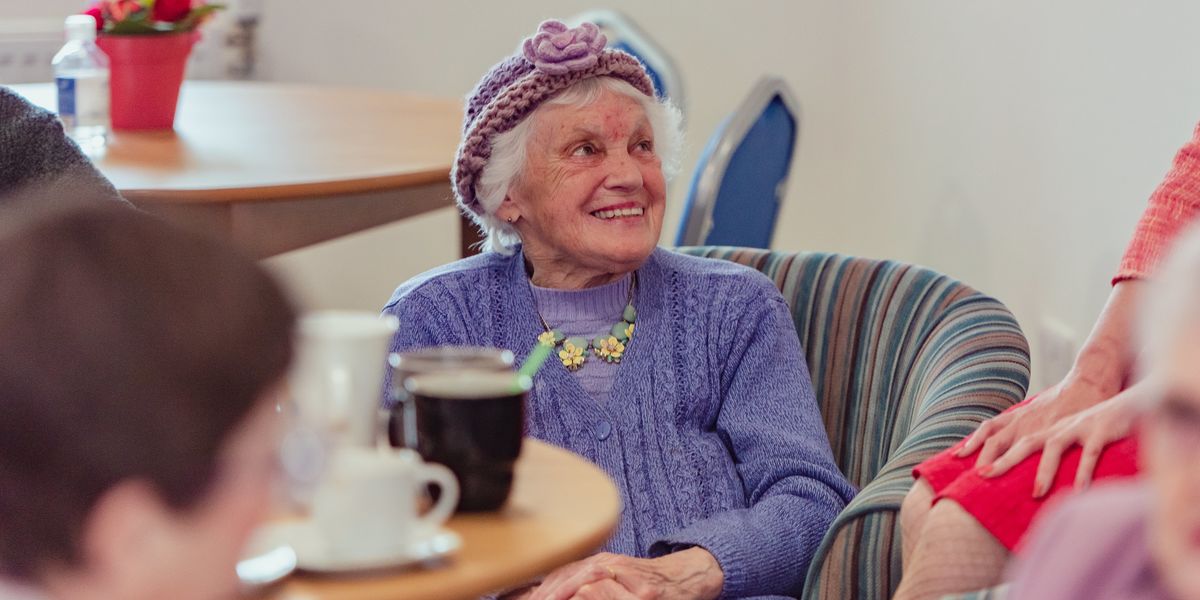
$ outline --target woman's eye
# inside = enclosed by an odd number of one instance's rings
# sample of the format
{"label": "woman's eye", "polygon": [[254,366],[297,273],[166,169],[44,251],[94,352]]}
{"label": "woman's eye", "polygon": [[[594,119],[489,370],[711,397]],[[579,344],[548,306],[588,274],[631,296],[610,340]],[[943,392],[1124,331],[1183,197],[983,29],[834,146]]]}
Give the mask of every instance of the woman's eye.
{"label": "woman's eye", "polygon": [[654,148],[653,146],[653,142],[649,140],[644,140],[637,143],[635,147],[639,150],[646,152],[653,152]]}
{"label": "woman's eye", "polygon": [[575,149],[573,152],[573,155],[578,156],[590,156],[596,154],[597,151],[594,145],[588,144],[583,144]]}

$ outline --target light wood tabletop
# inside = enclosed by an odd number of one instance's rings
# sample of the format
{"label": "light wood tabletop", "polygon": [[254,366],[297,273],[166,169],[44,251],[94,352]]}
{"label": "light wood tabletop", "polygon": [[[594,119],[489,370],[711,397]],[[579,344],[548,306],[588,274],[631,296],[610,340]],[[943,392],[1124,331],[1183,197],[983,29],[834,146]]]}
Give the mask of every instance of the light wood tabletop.
{"label": "light wood tabletop", "polygon": [[621,507],[616,487],[602,471],[578,455],[528,438],[516,468],[514,491],[506,508],[496,513],[466,514],[453,517],[447,525],[464,540],[460,552],[443,567],[368,576],[337,578],[296,574],[268,596],[273,600],[463,600],[476,598],[486,593],[518,585],[555,568],[587,556],[601,546],[617,525]]}
{"label": "light wood tabletop", "polygon": [[[142,208],[185,223],[225,232],[260,256],[267,256],[454,204],[448,178],[462,123],[460,100],[389,91],[252,82],[194,82],[183,84],[174,132],[114,132],[104,154],[93,157],[98,167],[127,198]],[[35,103],[53,110],[56,99],[51,84],[14,85],[14,89]]]}

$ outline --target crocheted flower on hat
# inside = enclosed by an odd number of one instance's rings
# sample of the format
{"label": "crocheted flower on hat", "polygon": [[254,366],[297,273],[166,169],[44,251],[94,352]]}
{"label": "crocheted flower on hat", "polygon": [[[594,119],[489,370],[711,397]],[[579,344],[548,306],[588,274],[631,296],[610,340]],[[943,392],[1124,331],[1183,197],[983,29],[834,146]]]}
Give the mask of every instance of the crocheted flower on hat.
{"label": "crocheted flower on hat", "polygon": [[534,36],[526,39],[523,45],[523,53],[526,59],[533,63],[537,69],[551,75],[563,75],[573,71],[591,68],[597,63],[599,55],[603,50],[607,39],[593,23],[585,23],[575,28],[569,28],[562,22],[555,20],[549,20],[542,23]]}

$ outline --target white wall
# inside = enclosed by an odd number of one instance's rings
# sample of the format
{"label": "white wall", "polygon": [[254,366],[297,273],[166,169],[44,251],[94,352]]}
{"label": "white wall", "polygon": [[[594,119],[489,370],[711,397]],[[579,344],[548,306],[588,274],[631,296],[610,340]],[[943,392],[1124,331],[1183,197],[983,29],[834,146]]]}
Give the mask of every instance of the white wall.
{"label": "white wall", "polygon": [[[606,5],[627,12],[670,49],[683,71],[688,101],[689,166],[710,132],[761,72],[779,73],[792,84],[804,108],[803,137],[776,242],[780,249],[820,249],[920,262],[952,274],[1006,301],[1018,316],[1038,351],[1044,322],[1059,322],[1079,342],[1107,294],[1107,282],[1146,198],[1200,117],[1200,1],[1061,0],[1057,2],[950,0],[861,3],[824,0],[761,2],[615,0]],[[363,0],[335,5],[313,0],[265,0],[260,65],[266,78],[415,90],[459,96],[545,17],[571,15],[597,4],[544,0],[505,2]],[[295,281],[311,306],[378,307],[395,284],[429,266],[454,259],[455,216],[449,210],[270,260]],[[683,184],[675,186],[666,237],[673,236]],[[1044,383],[1062,367],[1051,360],[1038,378]]]}

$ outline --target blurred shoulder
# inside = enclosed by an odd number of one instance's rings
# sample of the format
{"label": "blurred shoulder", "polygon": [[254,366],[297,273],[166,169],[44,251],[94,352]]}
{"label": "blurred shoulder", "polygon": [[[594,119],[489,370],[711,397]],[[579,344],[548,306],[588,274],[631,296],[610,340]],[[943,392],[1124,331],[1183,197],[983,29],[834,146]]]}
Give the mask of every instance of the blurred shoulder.
{"label": "blurred shoulder", "polygon": [[1104,529],[1108,531],[1141,526],[1149,509],[1151,498],[1150,488],[1142,481],[1137,482],[1118,482],[1104,483],[1084,493],[1071,496],[1051,508],[1046,520],[1057,519],[1062,526],[1083,529],[1092,529],[1098,521],[1108,524]]}
{"label": "blurred shoulder", "polygon": [[[1150,502],[1150,488],[1143,482],[1111,482],[1101,484],[1083,493],[1050,503],[1034,523],[1023,553],[1025,560],[1021,561],[1023,570],[1038,570],[1044,561],[1061,561],[1067,564],[1089,566],[1102,556],[1130,551],[1145,528]],[[1072,544],[1064,545],[1062,540],[1071,540]],[[1096,523],[1105,523],[1104,527],[1097,527]]]}
{"label": "blurred shoulder", "polygon": [[1143,482],[1116,482],[1102,484],[1082,494],[1071,496],[1048,507],[1039,519],[1011,565],[1008,579],[1012,581],[1009,598],[1095,598],[1099,590],[1106,590],[1104,597],[1114,598],[1133,589],[1150,567],[1150,557],[1146,542],[1146,529],[1151,497],[1150,488]]}

